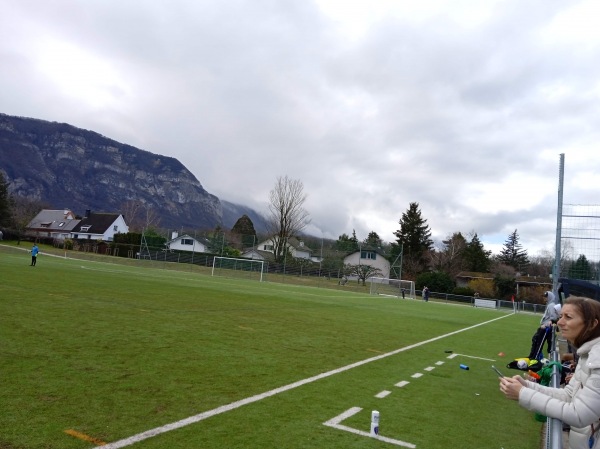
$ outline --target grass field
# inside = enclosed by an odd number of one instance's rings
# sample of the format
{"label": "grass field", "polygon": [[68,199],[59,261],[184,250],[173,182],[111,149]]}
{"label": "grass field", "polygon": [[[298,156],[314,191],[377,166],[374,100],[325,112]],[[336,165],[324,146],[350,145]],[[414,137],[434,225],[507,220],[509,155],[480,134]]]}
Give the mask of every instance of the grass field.
{"label": "grass field", "polygon": [[[531,335],[540,318],[525,314],[509,315],[491,310],[437,303],[375,297],[348,291],[213,277],[199,273],[41,256],[36,267],[30,267],[28,252],[0,245],[0,356],[2,361],[0,391],[0,448],[90,448],[106,443],[105,447],[160,448],[394,448],[402,441],[423,449],[462,448],[526,449],[539,447],[540,427],[531,414],[501,396],[491,364],[503,368],[512,359],[528,353]],[[370,438],[355,431],[369,433],[371,410],[380,411],[380,435],[391,441]],[[329,427],[323,424],[355,407],[362,409],[340,422],[349,429]],[[459,369],[459,364],[467,364],[470,370]]]}

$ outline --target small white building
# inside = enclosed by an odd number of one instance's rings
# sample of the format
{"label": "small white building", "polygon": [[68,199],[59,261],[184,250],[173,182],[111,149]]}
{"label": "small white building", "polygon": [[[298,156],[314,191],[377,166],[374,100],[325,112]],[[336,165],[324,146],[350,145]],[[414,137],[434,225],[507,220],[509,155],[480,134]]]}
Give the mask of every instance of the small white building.
{"label": "small white building", "polygon": [[[241,257],[263,260],[269,260],[268,254],[274,254],[275,237],[272,237],[260,243],[253,248],[244,252]],[[286,247],[292,257],[296,258],[309,260],[318,262],[312,254],[312,250],[304,245],[304,242],[295,238],[289,238],[286,243]]]}
{"label": "small white building", "polygon": [[391,264],[379,249],[372,249],[362,248],[345,256],[343,262],[346,265],[369,265],[379,269],[382,273],[381,277],[388,278],[390,277],[390,272]]}
{"label": "small white building", "polygon": [[173,232],[172,236],[172,240],[168,241],[166,245],[169,250],[196,252],[204,253],[208,252],[208,242],[203,239],[201,240],[190,236],[186,234],[179,236],[177,232]]}

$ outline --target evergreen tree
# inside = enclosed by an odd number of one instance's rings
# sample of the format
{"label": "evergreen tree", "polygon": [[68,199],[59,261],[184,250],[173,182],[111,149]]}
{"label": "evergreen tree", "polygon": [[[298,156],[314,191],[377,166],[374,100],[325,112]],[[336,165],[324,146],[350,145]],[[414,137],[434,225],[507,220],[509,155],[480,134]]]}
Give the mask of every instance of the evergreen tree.
{"label": "evergreen tree", "polygon": [[409,276],[413,277],[427,268],[427,254],[433,249],[433,242],[431,239],[431,231],[425,219],[423,218],[419,209],[419,203],[410,203],[408,208],[399,221],[400,227],[394,234],[397,238],[394,248],[394,252],[393,256],[398,255],[402,250],[403,254],[403,271]]}
{"label": "evergreen tree", "polygon": [[489,272],[491,267],[491,251],[485,249],[482,243],[479,239],[477,233],[475,233],[470,242],[468,242],[463,254],[465,265],[465,270],[473,272]]}
{"label": "evergreen tree", "polygon": [[575,262],[572,262],[568,272],[569,278],[584,280],[589,280],[593,279],[593,271],[589,261],[588,260],[585,255],[581,254]]}
{"label": "evergreen tree", "polygon": [[415,284],[416,289],[420,290],[427,286],[431,292],[446,293],[451,293],[455,287],[455,283],[452,277],[446,273],[442,272],[426,272],[417,276]]}
{"label": "evergreen tree", "polygon": [[348,252],[352,252],[358,250],[359,247],[358,242],[356,235],[355,230],[353,230],[353,234],[351,238],[345,233],[339,236],[338,239],[334,244],[334,248],[341,251]]}
{"label": "evergreen tree", "polygon": [[523,249],[519,241],[520,240],[516,229],[514,232],[509,235],[499,256],[498,257],[498,261],[506,265],[513,267],[517,272],[521,272],[523,270],[529,265],[529,261],[527,251]]}
{"label": "evergreen tree", "polygon": [[8,192],[8,185],[2,172],[0,170],[0,226],[10,226],[11,222],[12,210],[11,203],[11,199]]}
{"label": "evergreen tree", "polygon": [[241,235],[242,244],[245,248],[253,246],[257,243],[256,240],[256,232],[251,219],[245,214],[237,220],[232,229],[232,232]]}
{"label": "evergreen tree", "polygon": [[379,236],[375,231],[371,231],[363,242],[366,245],[372,247],[379,248],[383,246],[383,244],[382,240]]}

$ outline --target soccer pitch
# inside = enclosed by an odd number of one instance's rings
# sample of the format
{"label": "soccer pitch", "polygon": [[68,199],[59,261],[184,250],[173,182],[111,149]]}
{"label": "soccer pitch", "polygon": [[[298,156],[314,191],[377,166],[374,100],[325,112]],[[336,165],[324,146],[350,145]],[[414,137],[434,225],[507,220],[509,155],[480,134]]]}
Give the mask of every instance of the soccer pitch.
{"label": "soccer pitch", "polygon": [[[540,426],[530,414],[500,395],[497,378],[490,367],[493,363],[507,374],[518,374],[503,367],[511,360],[528,352],[531,336],[540,317],[422,301],[392,299],[334,290],[224,278],[186,272],[41,256],[36,267],[30,267],[27,252],[0,245],[0,353],[2,357],[0,439],[1,449],[121,447],[142,448],[384,448],[407,447],[442,449],[449,447],[523,449],[540,445]],[[369,437],[372,410],[380,411],[379,438]]]}

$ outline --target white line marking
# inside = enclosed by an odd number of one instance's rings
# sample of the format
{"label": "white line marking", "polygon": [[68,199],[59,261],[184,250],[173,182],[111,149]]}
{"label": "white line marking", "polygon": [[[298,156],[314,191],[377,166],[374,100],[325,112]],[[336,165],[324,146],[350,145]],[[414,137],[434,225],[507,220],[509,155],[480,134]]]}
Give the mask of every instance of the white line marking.
{"label": "white line marking", "polygon": [[102,449],[116,449],[126,447],[149,438],[199,422],[206,419],[241,407],[264,399],[299,387],[367,364],[376,361],[425,345],[450,336],[455,335],[511,316],[513,315],[505,315],[478,324],[461,329],[426,340],[383,354],[379,355],[323,373],[262,393],[237,401],[216,408],[169,424],[145,431],[127,438],[104,445]]}
{"label": "white line marking", "polygon": [[430,367],[432,366],[424,368],[425,371],[429,371],[429,372],[435,369],[435,367]]}
{"label": "white line marking", "polygon": [[452,354],[447,357],[448,359],[452,359],[456,357],[458,354]]}
{"label": "white line marking", "polygon": [[345,419],[361,411],[363,409],[359,407],[353,407],[340,415],[322,424],[326,426],[349,432],[358,435],[375,439],[392,444],[413,449],[416,448],[416,445],[399,440],[389,438],[378,435],[373,436],[368,432],[363,431],[339,424]]}
{"label": "white line marking", "polygon": [[484,358],[482,357],[471,356],[463,354],[455,354],[458,356],[474,359],[484,360],[489,361],[495,361],[495,359]]}
{"label": "white line marking", "polygon": [[411,377],[415,378],[419,378],[423,376],[423,374],[421,373],[416,373],[411,376]]}
{"label": "white line marking", "polygon": [[392,392],[390,391],[385,390],[375,395],[375,397],[380,398],[384,398],[390,394]]}
{"label": "white line marking", "polygon": [[403,387],[409,384],[411,382],[406,381],[402,381],[397,383],[394,385],[397,387]]}
{"label": "white line marking", "polygon": [[437,363],[436,361],[436,365],[440,366],[444,364],[446,362],[442,361],[438,361]]}
{"label": "white line marking", "polygon": [[329,420],[324,423],[323,424],[327,426],[334,426],[339,424],[344,420],[356,414],[362,410],[362,408],[360,407],[352,407],[343,413]]}

